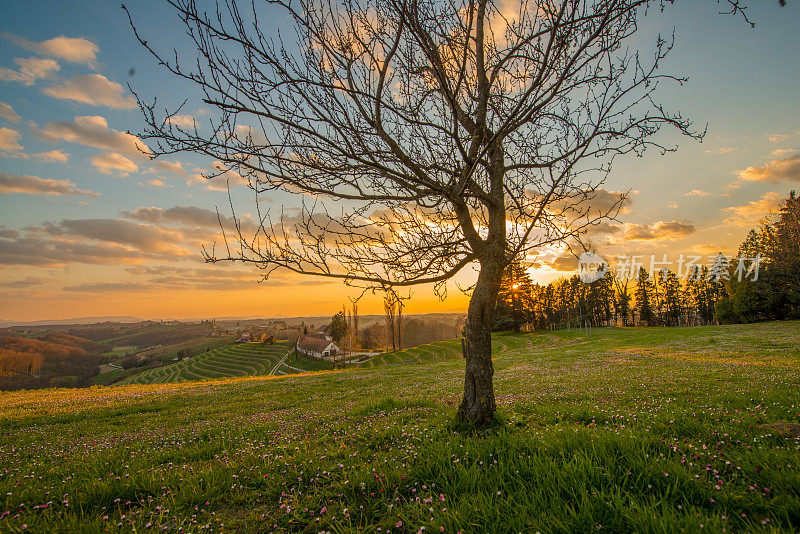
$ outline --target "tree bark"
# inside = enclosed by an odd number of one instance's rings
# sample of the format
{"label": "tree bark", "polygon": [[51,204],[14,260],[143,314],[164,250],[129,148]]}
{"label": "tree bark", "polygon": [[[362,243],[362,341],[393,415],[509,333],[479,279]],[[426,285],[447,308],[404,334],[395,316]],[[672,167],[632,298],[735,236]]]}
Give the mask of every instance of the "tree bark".
{"label": "tree bark", "polygon": [[483,264],[470,301],[464,333],[463,349],[465,361],[465,380],[463,397],[457,413],[458,420],[482,427],[488,426],[493,420],[496,405],[493,387],[493,371],[491,340],[491,333],[494,309],[502,275],[502,268],[491,264]]}

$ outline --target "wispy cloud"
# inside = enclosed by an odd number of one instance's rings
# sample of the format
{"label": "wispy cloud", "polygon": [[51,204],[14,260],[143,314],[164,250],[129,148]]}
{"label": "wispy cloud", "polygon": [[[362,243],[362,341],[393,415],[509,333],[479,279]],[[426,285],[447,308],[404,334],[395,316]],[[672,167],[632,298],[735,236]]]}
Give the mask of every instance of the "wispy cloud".
{"label": "wispy cloud", "polygon": [[42,161],[47,162],[57,162],[64,163],[68,162],[70,154],[63,152],[59,150],[54,150],[50,151],[42,152],[34,154],[34,157]]}
{"label": "wispy cloud", "polygon": [[60,142],[67,142],[76,143],[91,147],[120,153],[128,157],[147,157],[149,150],[144,142],[136,136],[110,128],[106,119],[101,116],[90,115],[86,116],[76,116],[73,121],[65,121],[45,124],[40,130],[36,125],[31,125],[31,129],[36,133],[41,140],[54,144]]}
{"label": "wispy cloud", "polygon": [[27,158],[23,151],[24,149],[20,142],[21,136],[18,131],[7,127],[2,127],[0,130],[0,152],[6,156],[19,157]]}
{"label": "wispy cloud", "polygon": [[15,193],[20,194],[47,195],[76,195],[92,197],[100,196],[99,194],[88,190],[77,189],[74,183],[67,180],[44,179],[36,176],[28,175],[18,175],[6,173],[0,173],[0,193],[7,194]]}
{"label": "wispy cloud", "polygon": [[686,195],[683,196],[692,197],[705,197],[710,196],[713,194],[704,190],[694,189],[684,194]]}
{"label": "wispy cloud", "polygon": [[9,41],[18,46],[40,55],[51,57],[74,63],[82,63],[91,66],[95,66],[96,61],[99,50],[99,46],[88,39],[63,36],[59,36],[38,42],[32,41],[8,32],[4,32],[2,36]]}
{"label": "wispy cloud", "polygon": [[156,187],[167,188],[172,188],[174,187],[170,184],[169,184],[162,179],[151,179],[141,183],[143,186],[146,184]]}
{"label": "wispy cloud", "polygon": [[727,146],[722,147],[710,148],[705,150],[706,153],[717,154],[727,154],[735,152],[739,150],[739,148]]}
{"label": "wispy cloud", "polygon": [[788,134],[772,134],[768,136],[768,138],[771,142],[776,143],[782,142],[790,137]]}
{"label": "wispy cloud", "polygon": [[123,177],[129,175],[129,173],[138,171],[138,166],[132,161],[126,157],[118,153],[112,152],[108,152],[94,156],[90,160],[91,164],[101,172],[105,174],[118,174]]}
{"label": "wispy cloud", "polygon": [[767,162],[763,165],[759,166],[753,166],[737,172],[740,180],[747,181],[778,183],[782,181],[800,182],[800,154],[795,154]]}
{"label": "wispy cloud", "polygon": [[136,107],[136,102],[134,98],[126,94],[124,88],[119,84],[108,79],[104,76],[99,74],[90,74],[88,75],[77,75],[59,84],[53,85],[43,89],[43,93],[58,99],[70,100],[94,106],[103,106],[115,109],[130,109]]}
{"label": "wispy cloud", "polygon": [[688,236],[695,233],[696,229],[693,224],[676,221],[658,221],[650,225],[636,224],[626,224],[624,230],[624,238],[630,240],[643,240],[676,239]]}
{"label": "wispy cloud", "polygon": [[768,192],[759,199],[742,205],[723,208],[722,212],[730,215],[723,221],[727,224],[742,227],[754,226],[769,212],[777,208],[782,200],[782,196],[775,192]]}
{"label": "wispy cloud", "polygon": [[20,117],[14,110],[11,105],[0,101],[0,117],[9,121],[13,123],[20,123]]}
{"label": "wispy cloud", "polygon": [[57,62],[51,59],[31,57],[29,58],[17,58],[14,60],[18,67],[16,70],[6,67],[0,67],[0,80],[6,81],[17,82],[27,85],[33,85],[38,79],[51,78],[54,73],[61,69]]}

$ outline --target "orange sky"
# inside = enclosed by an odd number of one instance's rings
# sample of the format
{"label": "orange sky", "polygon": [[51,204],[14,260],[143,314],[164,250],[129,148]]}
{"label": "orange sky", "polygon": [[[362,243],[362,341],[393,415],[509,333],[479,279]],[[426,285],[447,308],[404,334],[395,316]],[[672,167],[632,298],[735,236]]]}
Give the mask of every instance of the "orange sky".
{"label": "orange sky", "polygon": [[[257,273],[240,265],[205,265],[200,249],[218,240],[217,208],[230,227],[225,179],[208,182],[201,177],[214,163],[184,154],[152,162],[138,148],[142,140],[130,133],[142,130],[143,120],[126,86],[128,82],[150,96],[185,97],[184,88],[155,66],[135,40],[117,3],[98,3],[90,14],[66,2],[49,4],[47,19],[31,18],[28,3],[8,3],[0,27],[0,320],[22,321],[113,315],[158,319],[233,316],[305,316],[333,314],[357,292],[338,283],[279,274],[268,283],[256,284]],[[587,237],[590,244],[613,265],[618,254],[660,255],[698,254],[707,259],[718,252],[734,253],[748,230],[800,182],[800,54],[800,9],[793,4],[781,10],[775,2],[752,5],[749,11],[758,22],[756,31],[735,17],[721,17],[714,2],[686,2],[664,12],[649,31],[678,29],[677,42],[668,63],[671,71],[691,76],[686,86],[663,91],[663,102],[709,128],[702,144],[666,133],[658,139],[666,146],[680,145],[677,152],[619,159],[601,192],[631,192],[619,221]],[[443,303],[426,286],[415,288],[407,313],[465,311],[467,299],[452,282]],[[560,250],[542,250],[534,278],[542,283],[571,273],[578,263]],[[134,5],[135,16],[149,17],[147,30],[168,40],[180,38],[171,19]],[[231,191],[245,221],[252,225],[254,210],[249,192],[234,179]],[[174,120],[207,122],[213,111],[193,99]],[[381,298],[368,296],[360,304],[361,314],[382,313]],[[289,195],[269,197],[267,203],[277,210],[286,204]],[[468,270],[458,278],[467,287],[473,274]]]}

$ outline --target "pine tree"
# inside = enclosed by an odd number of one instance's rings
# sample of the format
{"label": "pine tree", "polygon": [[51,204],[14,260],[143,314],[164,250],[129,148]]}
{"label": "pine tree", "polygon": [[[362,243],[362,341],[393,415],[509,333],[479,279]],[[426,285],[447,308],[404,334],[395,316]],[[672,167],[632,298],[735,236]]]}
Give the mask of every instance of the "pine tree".
{"label": "pine tree", "polygon": [[639,325],[645,324],[651,325],[655,317],[653,312],[652,305],[653,283],[644,267],[639,269],[636,290],[635,288],[636,307],[639,317]]}
{"label": "pine tree", "polygon": [[664,324],[668,326],[678,326],[680,323],[680,318],[682,314],[682,304],[681,299],[682,295],[680,279],[671,271],[667,270],[663,279],[664,297]]}
{"label": "pine tree", "polygon": [[510,330],[519,331],[522,326],[533,321],[535,316],[535,305],[533,297],[534,284],[522,263],[516,261],[509,264],[504,271],[494,313],[494,330]]}

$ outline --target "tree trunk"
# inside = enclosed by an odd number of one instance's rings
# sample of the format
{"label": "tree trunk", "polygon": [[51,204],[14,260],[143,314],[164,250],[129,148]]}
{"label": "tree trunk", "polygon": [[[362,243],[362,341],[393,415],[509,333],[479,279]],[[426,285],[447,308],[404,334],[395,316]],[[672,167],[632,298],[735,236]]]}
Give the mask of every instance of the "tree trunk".
{"label": "tree trunk", "polygon": [[502,269],[496,269],[489,265],[483,265],[470,301],[464,332],[463,350],[465,361],[465,381],[463,398],[458,410],[458,420],[482,427],[488,426],[492,422],[496,406],[493,385],[493,371],[491,341],[491,333],[494,309],[502,275]]}

